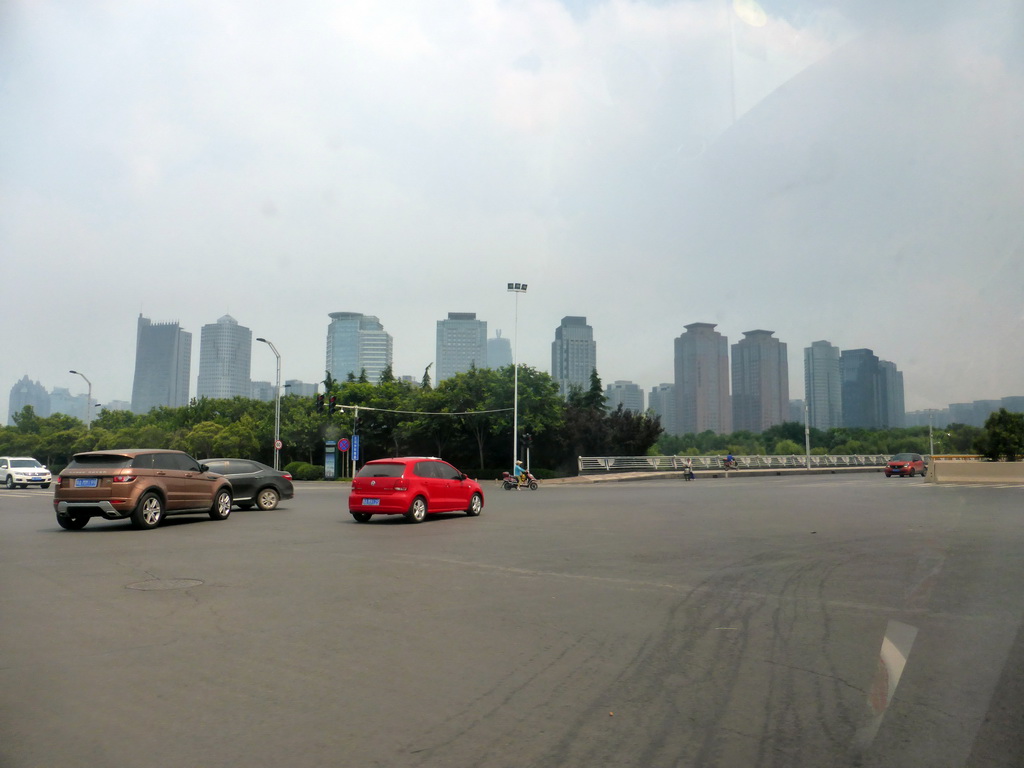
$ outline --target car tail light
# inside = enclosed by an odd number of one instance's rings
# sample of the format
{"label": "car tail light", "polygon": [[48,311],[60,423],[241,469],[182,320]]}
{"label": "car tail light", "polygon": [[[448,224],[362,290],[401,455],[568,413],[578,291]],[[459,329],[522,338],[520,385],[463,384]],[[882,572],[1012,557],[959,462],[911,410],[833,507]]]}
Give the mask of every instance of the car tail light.
{"label": "car tail light", "polygon": [[131,475],[114,475],[112,478],[113,483],[126,483],[133,482],[137,476]]}
{"label": "car tail light", "polygon": [[393,490],[399,492],[404,492],[408,490],[409,486],[400,482],[398,482],[394,485]]}
{"label": "car tail light", "polygon": [[291,481],[293,480],[292,475],[288,473],[284,473],[284,479]]}

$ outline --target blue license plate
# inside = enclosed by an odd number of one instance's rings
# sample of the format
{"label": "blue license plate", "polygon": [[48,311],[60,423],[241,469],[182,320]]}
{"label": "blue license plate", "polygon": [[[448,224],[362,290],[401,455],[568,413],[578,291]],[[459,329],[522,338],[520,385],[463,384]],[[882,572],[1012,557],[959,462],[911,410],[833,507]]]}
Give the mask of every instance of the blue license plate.
{"label": "blue license plate", "polygon": [[365,498],[361,501],[363,505],[372,506],[378,506],[380,503],[380,499],[372,498]]}
{"label": "blue license plate", "polygon": [[33,477],[28,481],[33,482],[42,482],[42,478],[40,477]]}
{"label": "blue license plate", "polygon": [[98,482],[97,478],[75,478],[75,487],[90,487],[92,488],[97,487]]}

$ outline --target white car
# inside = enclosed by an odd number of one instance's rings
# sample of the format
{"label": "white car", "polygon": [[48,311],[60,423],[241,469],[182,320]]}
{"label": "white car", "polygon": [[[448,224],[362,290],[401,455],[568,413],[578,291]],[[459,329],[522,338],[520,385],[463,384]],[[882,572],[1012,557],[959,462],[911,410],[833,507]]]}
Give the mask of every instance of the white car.
{"label": "white car", "polygon": [[35,459],[30,457],[0,457],[0,480],[9,490],[19,486],[26,487],[32,485],[46,489],[51,485],[51,472],[43,465]]}

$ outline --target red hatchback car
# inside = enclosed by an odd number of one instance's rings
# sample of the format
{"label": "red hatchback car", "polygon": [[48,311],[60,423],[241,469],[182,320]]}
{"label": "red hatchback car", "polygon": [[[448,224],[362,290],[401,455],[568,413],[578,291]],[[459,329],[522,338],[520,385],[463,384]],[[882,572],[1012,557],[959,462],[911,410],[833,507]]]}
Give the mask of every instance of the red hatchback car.
{"label": "red hatchback car", "polygon": [[916,473],[925,477],[927,470],[927,465],[922,455],[914,453],[900,453],[892,457],[888,462],[884,470],[885,477],[898,476],[904,476],[913,477]]}
{"label": "red hatchback car", "polygon": [[478,516],[482,510],[484,501],[482,488],[478,483],[443,460],[431,457],[403,457],[368,461],[354,476],[348,502],[350,513],[357,522],[366,523],[375,515],[403,515],[411,522],[418,523],[423,521],[428,513],[464,512],[469,516]]}

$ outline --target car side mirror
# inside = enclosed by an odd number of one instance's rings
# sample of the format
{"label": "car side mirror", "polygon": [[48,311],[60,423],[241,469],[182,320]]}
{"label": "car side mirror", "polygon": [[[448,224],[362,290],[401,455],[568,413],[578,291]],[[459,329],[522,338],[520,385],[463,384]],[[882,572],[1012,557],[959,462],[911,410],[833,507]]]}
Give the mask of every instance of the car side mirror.
{"label": "car side mirror", "polygon": [[464,480],[468,479],[468,475],[465,473],[460,473],[460,480]]}
{"label": "car side mirror", "polygon": [[210,469],[208,465],[204,464],[200,464],[200,470],[202,473],[206,473],[210,471]]}

